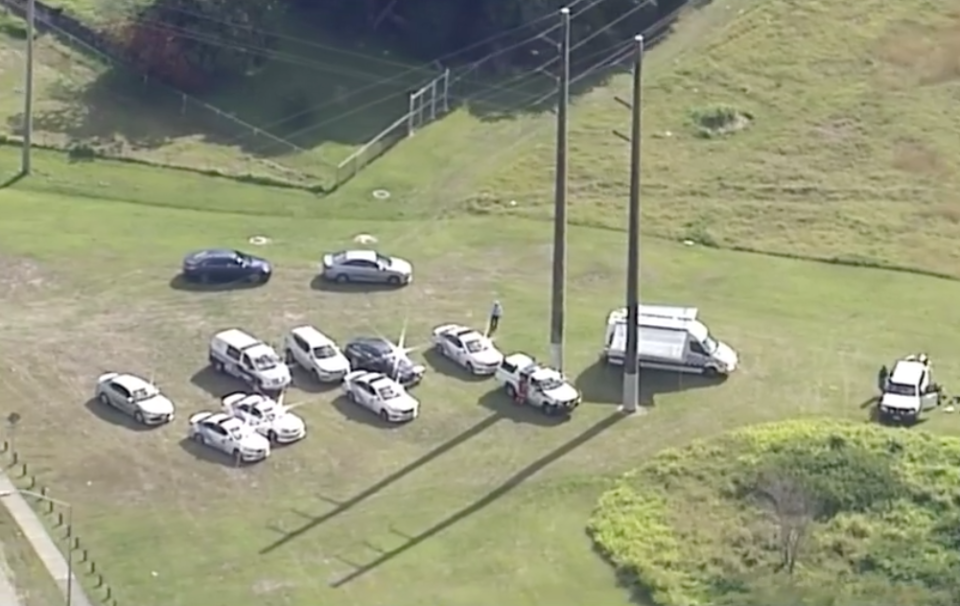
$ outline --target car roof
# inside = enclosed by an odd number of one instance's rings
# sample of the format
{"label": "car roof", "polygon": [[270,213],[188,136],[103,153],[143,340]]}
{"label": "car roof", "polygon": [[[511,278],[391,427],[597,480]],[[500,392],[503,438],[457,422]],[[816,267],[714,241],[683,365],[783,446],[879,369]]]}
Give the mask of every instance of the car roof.
{"label": "car roof", "polygon": [[385,353],[392,353],[394,349],[393,344],[383,337],[359,337],[352,340],[349,344],[367,347],[378,350]]}
{"label": "car roof", "polygon": [[188,254],[185,258],[185,260],[194,261],[199,261],[218,258],[234,258],[239,253],[236,250],[223,248],[213,248],[195,251]]}
{"label": "car roof", "polygon": [[462,340],[466,340],[467,338],[476,339],[481,339],[485,337],[480,331],[468,327],[464,327],[453,332],[454,336]]}
{"label": "car roof", "polygon": [[335,256],[342,256],[342,259],[346,261],[351,260],[361,260],[376,261],[380,255],[376,251],[368,249],[357,249],[355,250],[346,250],[336,254]]}
{"label": "car roof", "polygon": [[213,424],[224,425],[228,421],[232,419],[239,421],[230,415],[222,412],[211,413],[206,419],[203,419],[203,422],[211,423]]}
{"label": "car roof", "polygon": [[380,375],[380,376],[369,381],[369,385],[373,388],[378,390],[385,388],[392,388],[397,389],[400,387],[397,382],[384,375]]}
{"label": "car roof", "polygon": [[900,360],[895,365],[889,380],[895,383],[907,385],[915,385],[919,384],[921,378],[927,367],[922,362],[911,360]]}
{"label": "car roof", "polygon": [[548,379],[558,379],[562,380],[562,374],[558,371],[554,369],[546,367],[538,367],[531,375],[531,379],[535,381],[540,381]]}
{"label": "car roof", "polygon": [[363,382],[372,385],[382,379],[387,378],[383,373],[368,371],[353,377],[352,381],[359,382]]}
{"label": "car roof", "polygon": [[263,343],[260,340],[240,329],[232,328],[220,332],[214,335],[214,339],[220,340],[229,345],[241,349],[246,349],[252,346]]}
{"label": "car roof", "polygon": [[309,325],[303,325],[291,329],[290,333],[306,341],[308,345],[315,347],[326,345],[332,345],[334,340],[313,326]]}
{"label": "car roof", "polygon": [[131,392],[150,387],[151,384],[146,380],[135,375],[129,374],[119,374],[112,379],[112,382],[123,387]]}
{"label": "car roof", "polygon": [[273,356],[277,355],[276,351],[271,345],[257,341],[257,343],[242,349],[252,360],[262,356]]}
{"label": "car roof", "polygon": [[509,355],[503,360],[508,364],[516,366],[521,370],[536,362],[533,358],[527,354],[518,352]]}
{"label": "car roof", "polygon": [[247,404],[256,407],[262,406],[266,404],[271,406],[275,404],[273,400],[261,394],[247,394],[245,397],[237,401],[234,405]]}

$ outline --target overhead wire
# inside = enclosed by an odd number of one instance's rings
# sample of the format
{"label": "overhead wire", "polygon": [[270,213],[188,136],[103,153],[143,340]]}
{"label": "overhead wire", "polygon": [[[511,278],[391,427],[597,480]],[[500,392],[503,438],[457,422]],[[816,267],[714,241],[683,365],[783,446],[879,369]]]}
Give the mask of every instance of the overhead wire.
{"label": "overhead wire", "polygon": [[[384,98],[374,101],[359,105],[341,113],[288,134],[287,137],[297,137],[316,130],[328,125],[342,120],[347,117],[367,110],[384,102]],[[517,90],[510,85],[528,78],[542,72],[560,60],[559,55],[547,61],[538,67],[523,71],[497,86],[500,91],[524,92]],[[575,51],[610,29],[623,20],[653,1],[654,0],[645,0],[642,4],[638,5],[578,42],[570,47],[571,52]],[[463,79],[463,75],[452,79],[447,86],[451,86]],[[472,99],[477,102],[483,99],[481,94]]]}

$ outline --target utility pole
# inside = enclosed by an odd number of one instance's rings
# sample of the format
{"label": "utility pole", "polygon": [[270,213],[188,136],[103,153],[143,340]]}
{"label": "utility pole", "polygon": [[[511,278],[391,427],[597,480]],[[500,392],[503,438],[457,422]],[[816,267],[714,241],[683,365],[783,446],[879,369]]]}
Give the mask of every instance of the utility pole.
{"label": "utility pole", "polygon": [[26,11],[26,52],[24,108],[22,149],[21,176],[28,176],[31,171],[31,160],[33,125],[34,70],[35,8],[35,0],[28,0]]}
{"label": "utility pole", "polygon": [[641,123],[642,101],[642,68],[644,53],[644,42],[642,34],[635,37],[636,45],[636,60],[633,77],[633,84],[631,150],[630,182],[628,224],[627,272],[626,283],[627,329],[626,355],[624,369],[623,400],[622,410],[627,413],[635,413],[638,409],[640,394],[639,363],[640,252],[641,176]]}
{"label": "utility pole", "polygon": [[561,38],[560,51],[561,66],[557,120],[556,168],[553,259],[550,339],[552,364],[558,370],[563,371],[563,351],[565,316],[567,202],[567,141],[570,71],[570,39],[571,17],[569,8],[561,8]]}

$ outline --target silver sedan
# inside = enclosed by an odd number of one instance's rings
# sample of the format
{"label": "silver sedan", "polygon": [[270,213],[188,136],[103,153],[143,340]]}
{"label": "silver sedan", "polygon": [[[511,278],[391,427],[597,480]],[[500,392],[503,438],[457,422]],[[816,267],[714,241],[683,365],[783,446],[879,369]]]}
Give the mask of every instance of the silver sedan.
{"label": "silver sedan", "polygon": [[412,281],[413,273],[412,265],[408,261],[395,257],[386,256],[371,250],[350,250],[324,255],[320,273],[326,279],[341,283],[355,282],[360,283],[382,283],[398,285],[407,284]]}

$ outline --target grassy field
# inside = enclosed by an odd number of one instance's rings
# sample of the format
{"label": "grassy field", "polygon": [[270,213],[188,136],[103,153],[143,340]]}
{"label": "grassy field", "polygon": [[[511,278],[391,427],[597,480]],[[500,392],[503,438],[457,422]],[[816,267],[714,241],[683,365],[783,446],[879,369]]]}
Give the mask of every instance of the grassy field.
{"label": "grassy field", "polygon": [[[217,168],[240,174],[263,174],[295,180],[309,179],[330,184],[336,176],[336,166],[408,111],[408,93],[439,74],[434,68],[412,65],[381,50],[318,36],[312,31],[305,31],[292,16],[278,48],[268,52],[269,60],[256,75],[188,100],[174,90],[149,82],[125,68],[109,65],[78,43],[51,34],[42,36],[37,60],[35,138],[41,144],[56,147],[88,145],[109,156],[131,157],[167,165]],[[22,126],[22,86],[25,43],[12,27],[6,36],[0,33],[0,118],[5,133],[19,133]],[[92,7],[68,6],[85,16]],[[15,25],[16,20],[8,15],[1,20]],[[259,135],[245,124],[265,132]]]}
{"label": "grassy field", "polygon": [[32,548],[8,513],[5,507],[0,507],[0,570],[7,574],[18,591],[22,606],[49,606],[60,603],[63,599],[57,587]]}
{"label": "grassy field", "polygon": [[[648,83],[645,226],[644,261],[644,300],[698,305],[717,336],[740,349],[744,369],[722,386],[662,375],[643,375],[648,414],[625,421],[615,413],[620,378],[596,365],[605,313],[622,302],[622,231],[627,149],[609,130],[629,125],[612,96],[625,92],[622,78],[579,99],[573,118],[570,252],[567,368],[588,401],[571,422],[552,426],[507,404],[487,383],[468,380],[422,351],[431,373],[419,390],[424,417],[406,427],[386,430],[302,378],[293,394],[310,426],[311,437],[253,468],[235,469],[184,444],[186,413],[215,406],[214,396],[234,388],[204,371],[206,338],[218,329],[237,324],[272,340],[296,323],[313,322],[339,338],[374,332],[396,334],[407,321],[412,341],[423,343],[431,325],[447,320],[480,324],[493,297],[507,309],[501,347],[546,354],[549,274],[550,118],[531,115],[491,122],[468,108],[409,140],[335,195],[326,198],[105,161],[71,163],[52,153],[37,153],[37,173],[1,191],[0,252],[5,270],[0,278],[0,413],[21,412],[20,449],[53,493],[74,503],[78,529],[123,603],[143,604],[410,604],[629,604],[613,573],[590,549],[585,522],[609,479],[663,448],[746,424],[792,417],[829,416],[865,422],[877,366],[907,351],[927,350],[948,390],[960,377],[947,334],[960,325],[960,283],[903,273],[811,263],[712,248],[740,246],[775,252],[898,263],[952,273],[956,246],[950,217],[953,114],[944,109],[953,83],[912,83],[875,49],[910,40],[948,40],[942,2],[902,7],[872,2],[833,8],[828,28],[823,4],[771,0],[753,8],[719,1],[687,20],[678,35],[652,52]],[[347,246],[357,233],[375,234],[385,250],[413,259],[419,275],[415,284],[399,293],[334,291],[314,284],[314,267],[322,251]],[[277,278],[263,289],[202,293],[179,290],[171,283],[184,250],[213,244],[246,248],[254,234],[273,240],[261,252],[278,264]],[[180,403],[181,421],[156,431],[139,432],[89,403],[96,374],[113,368],[152,375]],[[723,103],[753,117],[748,127],[729,136],[703,139],[689,123],[691,112]],[[893,162],[894,143],[907,135],[940,157],[936,179]],[[925,428],[956,433],[960,419],[938,413]],[[17,150],[0,146],[0,168],[15,173]],[[377,187],[393,193],[385,203],[370,196]],[[927,32],[916,39],[889,33],[903,30]],[[686,246],[668,240],[684,238],[713,246]]]}

